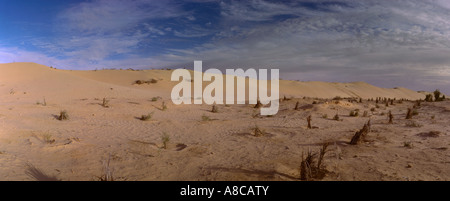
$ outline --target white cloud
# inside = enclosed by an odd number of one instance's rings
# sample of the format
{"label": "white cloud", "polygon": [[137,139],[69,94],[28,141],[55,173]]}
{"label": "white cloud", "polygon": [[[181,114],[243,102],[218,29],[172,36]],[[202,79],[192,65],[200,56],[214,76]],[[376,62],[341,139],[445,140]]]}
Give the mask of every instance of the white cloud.
{"label": "white cloud", "polygon": [[[92,68],[127,66],[131,67],[164,66],[172,65],[184,67],[199,59],[204,60],[204,65],[218,68],[241,67],[281,68],[280,72],[292,80],[306,78],[327,81],[365,81],[387,85],[401,85],[418,89],[422,86],[426,88],[448,84],[450,63],[450,4],[446,0],[376,1],[364,1],[342,0],[321,3],[313,0],[297,1],[293,0],[280,2],[264,0],[230,1],[188,0],[192,2],[217,2],[220,7],[220,20],[205,26],[196,25],[175,28],[168,25],[156,26],[148,21],[160,19],[179,18],[179,22],[191,22],[201,20],[192,13],[183,11],[180,2],[151,0],[149,1],[95,0],[75,5],[62,12],[58,20],[58,29],[63,33],[52,42],[35,41],[35,45],[57,55],[60,59],[24,51],[0,49],[0,55],[3,60],[30,57],[39,58],[47,62],[70,63],[71,66],[80,67],[88,66]],[[186,41],[205,36],[214,36],[212,40],[207,40],[191,49],[174,49],[170,47],[163,50],[167,54],[146,58],[136,55],[134,51],[144,41],[172,34]],[[105,58],[119,54],[127,54],[127,58],[112,61]]]}

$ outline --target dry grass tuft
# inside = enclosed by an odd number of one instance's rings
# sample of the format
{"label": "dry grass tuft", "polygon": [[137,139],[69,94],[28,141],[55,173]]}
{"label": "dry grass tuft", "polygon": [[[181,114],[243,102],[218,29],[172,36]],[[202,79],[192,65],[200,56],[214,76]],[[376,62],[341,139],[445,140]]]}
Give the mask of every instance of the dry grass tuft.
{"label": "dry grass tuft", "polygon": [[363,128],[359,130],[359,131],[355,133],[351,140],[349,144],[353,145],[357,145],[359,141],[360,141],[365,138],[365,137],[370,131],[370,119],[369,122],[365,124],[364,124]]}
{"label": "dry grass tuft", "polygon": [[104,97],[101,105],[101,106],[105,108],[109,108],[110,107],[109,104],[109,100],[108,100],[105,98]]}
{"label": "dry grass tuft", "polygon": [[[300,180],[315,180],[322,179],[325,175],[327,172],[323,166],[324,158],[325,155],[327,151],[327,147],[329,146],[329,143],[324,143],[322,146],[321,151],[320,149],[319,154],[311,152],[310,149],[307,153],[306,158],[304,156],[302,152],[302,159],[300,167]],[[318,155],[317,163],[316,161],[317,155]]]}
{"label": "dry grass tuft", "polygon": [[253,107],[256,108],[261,108],[263,106],[259,100],[257,100],[257,104]]}
{"label": "dry grass tuft", "polygon": [[142,115],[139,119],[143,121],[148,121],[152,118],[153,112],[150,113],[146,115]]}
{"label": "dry grass tuft", "polygon": [[255,126],[253,129],[253,133],[255,137],[260,137],[265,135],[263,131],[256,125]]}
{"label": "dry grass tuft", "polygon": [[161,139],[163,144],[163,148],[166,149],[167,149],[167,145],[170,140],[170,137],[167,133],[163,132],[163,136],[162,134]]}
{"label": "dry grass tuft", "polygon": [[213,105],[211,111],[213,113],[218,113],[219,112],[218,107],[217,105]]}
{"label": "dry grass tuft", "polygon": [[388,114],[389,120],[388,124],[389,122],[389,124],[393,124],[393,116],[391,111],[390,110]]}
{"label": "dry grass tuft", "polygon": [[435,138],[440,136],[441,132],[439,131],[429,131],[431,132],[427,132],[419,133],[418,136],[423,137],[431,137]]}
{"label": "dry grass tuft", "polygon": [[413,109],[409,108],[407,110],[406,119],[411,119],[413,115],[412,110]]}
{"label": "dry grass tuft", "polygon": [[312,129],[311,122],[312,118],[310,114],[307,118],[307,123],[308,123],[307,127],[308,129]]}
{"label": "dry grass tuft", "polygon": [[67,111],[63,110],[61,112],[60,110],[60,115],[56,118],[61,121],[66,120],[70,119],[69,118],[68,113],[67,115]]}

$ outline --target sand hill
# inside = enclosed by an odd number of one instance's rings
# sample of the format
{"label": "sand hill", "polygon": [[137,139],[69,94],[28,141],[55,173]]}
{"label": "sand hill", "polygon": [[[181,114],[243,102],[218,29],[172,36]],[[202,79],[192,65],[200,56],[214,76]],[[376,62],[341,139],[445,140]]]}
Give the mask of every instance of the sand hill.
{"label": "sand hill", "polygon": [[[33,63],[12,63],[8,64],[0,64],[0,81],[9,85],[3,84],[2,90],[26,88],[28,92],[34,93],[36,92],[44,96],[48,93],[51,95],[70,96],[75,96],[79,95],[83,96],[101,93],[105,95],[112,94],[107,89],[115,88],[121,90],[117,95],[121,94],[124,97],[134,97],[133,93],[140,90],[146,90],[148,95],[162,95],[166,98],[170,98],[170,91],[177,82],[170,82],[171,70],[142,70],[138,71],[128,70],[112,70],[70,71],[53,69],[49,67]],[[313,82],[303,82],[284,80],[280,80],[280,97],[286,96],[291,97],[303,97],[332,98],[337,96],[344,97],[372,98],[381,97],[403,99],[423,99],[424,95],[414,91],[404,88],[398,88],[390,89],[377,87],[363,82],[341,83]],[[149,80],[154,79],[158,80],[158,84],[137,86],[131,84],[137,80]]]}

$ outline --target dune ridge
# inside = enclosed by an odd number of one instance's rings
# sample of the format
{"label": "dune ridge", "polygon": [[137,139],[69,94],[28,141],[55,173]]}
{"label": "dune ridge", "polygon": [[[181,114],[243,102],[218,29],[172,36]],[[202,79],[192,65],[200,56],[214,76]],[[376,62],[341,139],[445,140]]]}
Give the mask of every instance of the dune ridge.
{"label": "dune ridge", "polygon": [[[170,98],[170,91],[177,82],[171,82],[170,78],[172,70],[100,70],[78,71],[53,69],[46,66],[33,63],[11,63],[7,64],[0,64],[0,81],[6,83],[11,84],[9,88],[15,88],[26,87],[30,91],[37,91],[41,88],[45,88],[60,95],[70,95],[77,94],[72,90],[84,90],[88,93],[95,90],[85,90],[87,89],[98,88],[99,90],[103,88],[116,88],[122,90],[121,93],[125,96],[131,96],[127,91],[142,90],[162,96],[166,98]],[[304,82],[285,80],[280,80],[280,96],[295,97],[332,98],[337,96],[346,97],[365,98],[363,99],[380,97],[415,100],[418,99],[424,99],[425,95],[412,90],[400,87],[392,88],[382,88],[374,86],[364,82],[338,83],[312,81],[310,82]],[[136,80],[148,80],[151,79],[156,79],[160,82],[154,85],[148,85],[136,86],[132,84]]]}

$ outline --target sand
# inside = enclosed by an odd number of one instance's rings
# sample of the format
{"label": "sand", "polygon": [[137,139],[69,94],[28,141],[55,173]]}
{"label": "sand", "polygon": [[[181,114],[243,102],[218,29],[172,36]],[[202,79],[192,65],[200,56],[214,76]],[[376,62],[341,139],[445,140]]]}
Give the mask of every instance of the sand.
{"label": "sand", "polygon": [[[311,180],[450,180],[449,124],[450,110],[449,101],[435,102],[423,102],[415,110],[419,113],[409,120],[405,119],[407,108],[413,108],[414,101],[397,102],[401,99],[423,99],[426,95],[405,88],[385,89],[362,82],[348,83],[303,82],[280,80],[280,97],[289,99],[281,102],[278,114],[271,116],[258,116],[259,110],[250,105],[218,105],[219,113],[211,113],[211,105],[173,105],[170,99],[171,88],[178,82],[170,82],[171,70],[146,70],[142,71],[122,70],[72,71],[55,69],[34,63],[0,64],[0,180],[98,180],[108,173],[116,180],[277,180],[299,181],[302,154],[309,150],[317,152],[325,141],[331,143],[324,159],[324,177]],[[372,123],[371,131],[359,145],[349,145],[350,138],[370,119]],[[377,97],[396,98],[395,105],[386,106],[381,101],[375,111],[376,103],[367,99]],[[363,98],[362,104],[344,99],[337,101],[331,99],[337,96]],[[134,80],[156,79],[157,83],[137,85]],[[65,122],[57,119],[62,110],[66,110],[69,117]],[[266,134],[260,137],[253,136],[253,131],[256,126]],[[312,129],[307,129],[306,117],[312,115]],[[359,117],[350,117],[349,112],[359,108]],[[387,115],[391,110],[395,122],[389,125]],[[149,121],[138,120],[141,116],[153,113]],[[169,136],[166,149],[162,139],[164,135]],[[342,122],[331,119],[337,112]],[[293,110],[298,100],[301,109]],[[102,106],[103,98],[108,101],[107,107]],[[162,109],[163,102],[167,105],[167,109]],[[368,115],[363,118],[364,110]]]}

